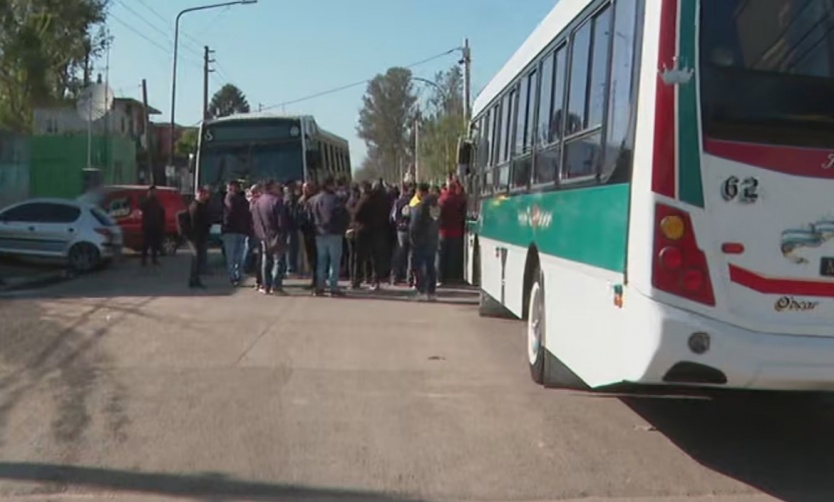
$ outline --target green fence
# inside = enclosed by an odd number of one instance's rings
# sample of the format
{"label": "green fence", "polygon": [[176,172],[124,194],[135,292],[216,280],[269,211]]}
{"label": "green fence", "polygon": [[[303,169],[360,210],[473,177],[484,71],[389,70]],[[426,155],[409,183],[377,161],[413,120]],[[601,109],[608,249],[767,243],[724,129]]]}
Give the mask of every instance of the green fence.
{"label": "green fence", "polygon": [[[39,136],[31,138],[31,197],[51,197],[74,198],[83,192],[84,169],[87,168],[87,158],[88,141],[86,135],[74,136]],[[94,137],[92,143],[92,167],[101,171],[101,179],[104,184],[131,184],[137,182],[136,151],[135,142],[129,138],[113,137]]]}
{"label": "green fence", "polygon": [[29,196],[30,186],[30,179],[29,142],[28,138],[0,131],[0,208],[7,206],[25,199]]}

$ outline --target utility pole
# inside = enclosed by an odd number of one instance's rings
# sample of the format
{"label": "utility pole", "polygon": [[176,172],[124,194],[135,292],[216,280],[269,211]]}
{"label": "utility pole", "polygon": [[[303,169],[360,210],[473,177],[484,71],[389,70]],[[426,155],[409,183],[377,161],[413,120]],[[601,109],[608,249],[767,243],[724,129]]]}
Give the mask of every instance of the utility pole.
{"label": "utility pole", "polygon": [[146,154],[147,152],[147,172],[150,176],[151,184],[156,185],[156,175],[154,171],[152,160],[152,151],[150,143],[149,120],[147,86],[146,79],[142,79],[142,89],[143,111],[144,135]]}
{"label": "utility pole", "polygon": [[208,95],[209,91],[209,76],[214,70],[210,68],[210,64],[215,62],[215,60],[211,59],[211,55],[216,51],[210,50],[209,46],[204,46],[204,71],[203,94],[203,120],[208,120],[209,116],[208,109],[209,99]]}
{"label": "utility pole", "polygon": [[468,38],[465,38],[462,50],[463,55],[461,62],[464,68],[464,116],[465,130],[468,134],[470,121],[471,107],[471,51]]}
{"label": "utility pole", "polygon": [[415,147],[414,160],[414,182],[418,184],[420,180],[419,176],[420,142],[420,123],[419,119],[415,119],[414,124]]}

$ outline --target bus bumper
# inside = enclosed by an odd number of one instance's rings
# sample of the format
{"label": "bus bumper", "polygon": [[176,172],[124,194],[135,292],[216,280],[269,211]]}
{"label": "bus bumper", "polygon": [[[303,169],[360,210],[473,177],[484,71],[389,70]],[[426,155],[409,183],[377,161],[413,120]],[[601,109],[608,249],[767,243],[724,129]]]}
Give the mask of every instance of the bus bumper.
{"label": "bus bumper", "polygon": [[634,291],[627,303],[630,332],[636,334],[621,348],[624,358],[621,362],[626,375],[626,381],[644,384],[675,385],[762,390],[783,390],[806,391],[834,390],[834,337],[786,335],[751,331],[662,303]]}

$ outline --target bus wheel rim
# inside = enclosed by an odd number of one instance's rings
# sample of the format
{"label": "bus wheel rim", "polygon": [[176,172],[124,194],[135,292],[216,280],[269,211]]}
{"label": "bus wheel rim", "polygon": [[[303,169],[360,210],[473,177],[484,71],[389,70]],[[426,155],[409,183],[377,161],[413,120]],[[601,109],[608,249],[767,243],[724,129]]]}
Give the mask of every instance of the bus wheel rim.
{"label": "bus wheel rim", "polygon": [[535,282],[531,291],[528,313],[528,357],[530,365],[535,365],[539,357],[539,353],[541,349],[541,334],[543,326],[541,288],[540,283]]}

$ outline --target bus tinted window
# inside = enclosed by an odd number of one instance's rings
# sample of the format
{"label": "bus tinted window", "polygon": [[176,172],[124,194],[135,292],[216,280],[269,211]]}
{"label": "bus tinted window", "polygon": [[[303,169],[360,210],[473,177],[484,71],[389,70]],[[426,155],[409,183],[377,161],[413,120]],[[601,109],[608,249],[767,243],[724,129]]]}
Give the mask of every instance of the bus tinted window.
{"label": "bus tinted window", "polygon": [[574,35],[571,50],[570,82],[568,100],[568,114],[566,130],[566,136],[585,129],[587,122],[587,102],[586,97],[591,44],[592,22],[586,22]]}
{"label": "bus tinted window", "polygon": [[587,127],[595,127],[602,124],[608,88],[607,84],[611,25],[611,9],[607,6],[594,20],[592,58],[588,102],[588,118]]}
{"label": "bus tinted window", "polygon": [[538,107],[538,123],[537,144],[547,144],[550,140],[550,126],[553,98],[553,89],[554,55],[550,54],[544,57],[541,67],[541,80]]}
{"label": "bus tinted window", "polygon": [[215,146],[201,150],[200,177],[202,184],[209,184],[215,186],[221,186],[231,180],[243,179],[253,182],[270,179],[284,183],[303,179],[302,149],[299,142],[280,144]]}
{"label": "bus tinted window", "polygon": [[834,20],[834,8],[830,3],[817,0],[776,0],[755,2],[740,0],[701,0],[700,67],[703,124],[705,135],[721,139],[805,146],[830,147],[834,123],[834,32],[830,29]]}
{"label": "bus tinted window", "polygon": [[553,115],[551,120],[549,141],[559,140],[564,136],[563,131],[563,119],[565,114],[563,110],[564,104],[566,85],[567,61],[567,50],[564,46],[556,51],[553,93]]}

